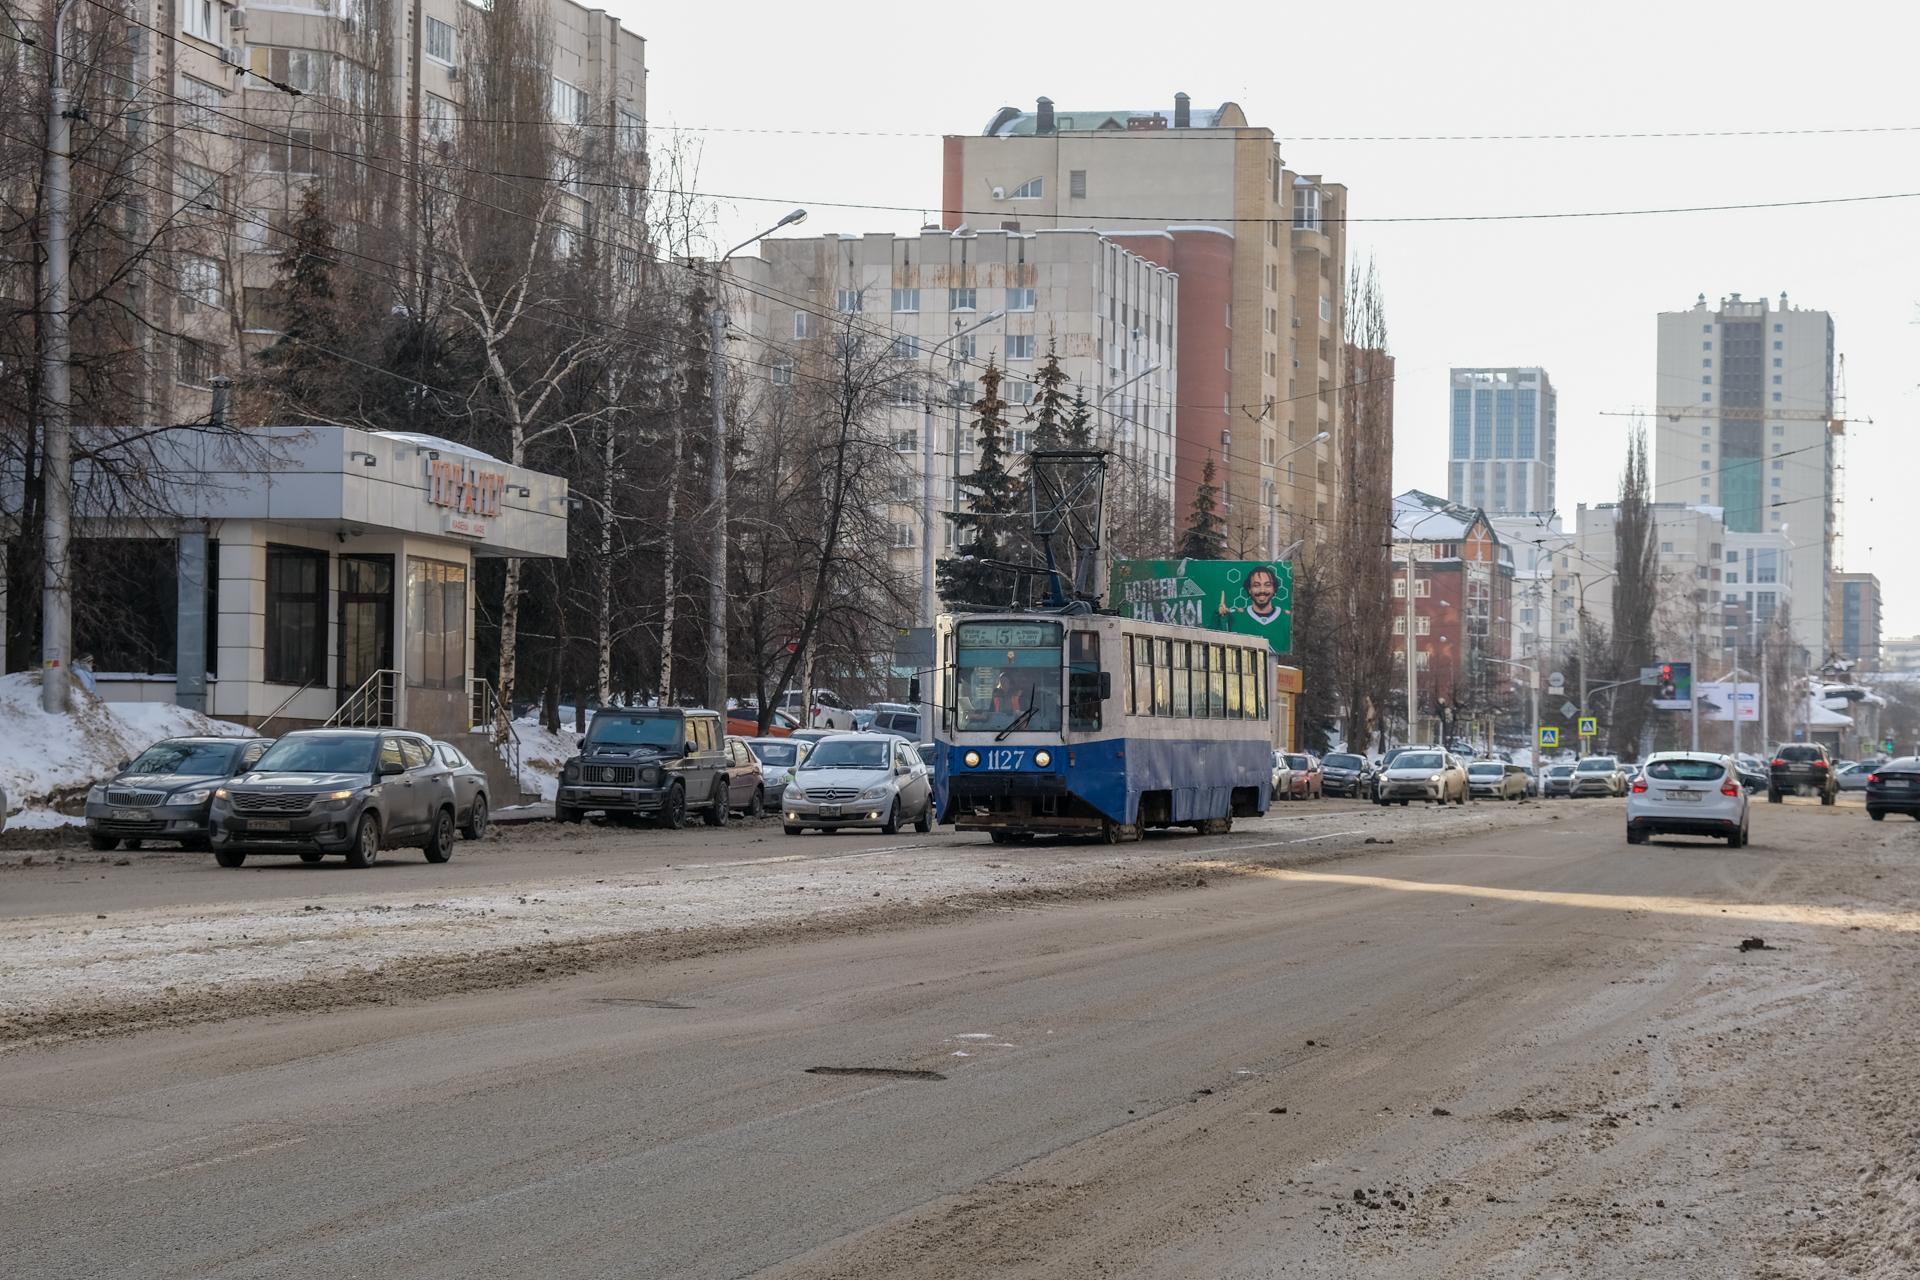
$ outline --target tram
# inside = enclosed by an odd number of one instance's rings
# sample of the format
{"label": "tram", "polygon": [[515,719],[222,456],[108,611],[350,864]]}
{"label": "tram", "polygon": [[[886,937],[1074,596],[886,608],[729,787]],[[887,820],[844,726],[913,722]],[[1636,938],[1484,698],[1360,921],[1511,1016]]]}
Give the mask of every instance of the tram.
{"label": "tram", "polygon": [[1276,666],[1267,645],[1256,637],[1100,614],[1058,615],[1027,613],[948,614],[936,620],[937,665],[931,701],[939,817],[962,831],[987,831],[998,844],[1044,835],[1084,835],[1115,842],[1137,839],[1145,828],[1188,827],[1210,835],[1229,831],[1233,817],[1261,816],[1270,805]]}

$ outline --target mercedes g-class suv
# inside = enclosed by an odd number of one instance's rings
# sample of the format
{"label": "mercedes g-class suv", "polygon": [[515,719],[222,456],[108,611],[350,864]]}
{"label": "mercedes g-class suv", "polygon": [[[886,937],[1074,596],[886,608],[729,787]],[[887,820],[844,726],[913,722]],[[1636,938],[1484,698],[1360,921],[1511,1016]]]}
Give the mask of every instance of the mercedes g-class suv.
{"label": "mercedes g-class suv", "polygon": [[727,772],[729,761],[721,718],[716,712],[672,707],[604,708],[595,712],[578,754],[564,764],[555,804],[556,821],[577,822],[592,811],[616,818],[648,816],[669,829],[684,825],[689,810],[698,809],[709,826],[724,825],[728,815]]}

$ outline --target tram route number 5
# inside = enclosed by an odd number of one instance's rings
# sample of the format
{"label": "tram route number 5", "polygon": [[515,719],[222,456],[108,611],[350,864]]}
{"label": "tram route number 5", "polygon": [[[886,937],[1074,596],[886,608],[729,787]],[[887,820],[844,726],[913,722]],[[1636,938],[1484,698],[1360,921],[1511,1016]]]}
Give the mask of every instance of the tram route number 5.
{"label": "tram route number 5", "polygon": [[989,749],[984,754],[984,764],[987,769],[998,771],[1013,771],[1021,768],[1028,753],[1025,749]]}

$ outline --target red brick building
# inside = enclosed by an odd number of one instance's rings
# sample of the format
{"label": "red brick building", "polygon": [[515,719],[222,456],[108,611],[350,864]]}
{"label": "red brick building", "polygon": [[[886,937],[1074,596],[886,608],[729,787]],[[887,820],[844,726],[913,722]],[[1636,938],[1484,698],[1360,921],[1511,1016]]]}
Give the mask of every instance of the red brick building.
{"label": "red brick building", "polygon": [[1434,736],[1435,727],[1484,740],[1486,728],[1512,708],[1515,686],[1524,688],[1525,673],[1492,659],[1511,660],[1511,616],[1514,572],[1511,554],[1482,511],[1411,489],[1394,500],[1395,619],[1393,644],[1403,705],[1407,634],[1407,563],[1411,549],[1414,568],[1412,623],[1417,707],[1427,727],[1411,737]]}

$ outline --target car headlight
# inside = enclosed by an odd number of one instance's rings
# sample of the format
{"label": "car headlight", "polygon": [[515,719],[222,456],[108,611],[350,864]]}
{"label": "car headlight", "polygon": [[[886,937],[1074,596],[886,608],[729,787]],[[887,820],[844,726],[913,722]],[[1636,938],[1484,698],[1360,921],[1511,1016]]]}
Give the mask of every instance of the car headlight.
{"label": "car headlight", "polygon": [[230,794],[229,790],[224,787],[213,788],[213,798],[217,800],[225,800],[229,798]]}
{"label": "car headlight", "polygon": [[174,793],[170,798],[170,803],[177,805],[199,805],[207,802],[214,792],[212,788],[198,788],[186,791]]}
{"label": "car headlight", "polygon": [[356,795],[356,791],[352,789],[343,789],[321,794],[317,797],[318,806],[327,809],[336,809],[345,807]]}
{"label": "car headlight", "polygon": [[791,800],[805,801],[809,798],[804,788],[796,783],[791,783],[786,790],[786,797]]}
{"label": "car headlight", "polygon": [[970,750],[965,753],[963,759],[966,766],[971,768],[976,767],[980,764],[981,758],[980,753],[974,750]]}
{"label": "car headlight", "polygon": [[87,794],[87,802],[92,803],[105,803],[106,788],[104,784],[91,786]]}
{"label": "car headlight", "polygon": [[569,760],[564,767],[563,774],[565,780],[571,782],[578,780],[580,771],[578,762]]}
{"label": "car headlight", "polygon": [[1429,777],[1428,782],[1431,783],[1437,784],[1443,781],[1443,776],[1439,774],[1434,774]]}
{"label": "car headlight", "polygon": [[1043,768],[1050,766],[1052,759],[1050,752],[1045,750],[1041,750],[1036,752],[1034,759],[1037,766]]}
{"label": "car headlight", "polygon": [[863,791],[860,797],[860,801],[869,801],[885,798],[890,792],[891,784],[880,784]]}

